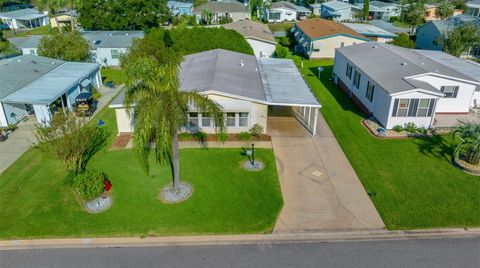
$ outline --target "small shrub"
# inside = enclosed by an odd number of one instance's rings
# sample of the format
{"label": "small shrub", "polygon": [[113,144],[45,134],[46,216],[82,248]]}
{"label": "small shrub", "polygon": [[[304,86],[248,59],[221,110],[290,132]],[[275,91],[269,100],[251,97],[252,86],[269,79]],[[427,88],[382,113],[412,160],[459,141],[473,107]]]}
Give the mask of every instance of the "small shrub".
{"label": "small shrub", "polygon": [[103,95],[99,92],[98,92],[97,88],[93,88],[92,93],[92,95],[93,99],[97,100]]}
{"label": "small shrub", "polygon": [[397,132],[399,132],[403,131],[403,127],[400,125],[395,125],[392,129]]}
{"label": "small shrub", "polygon": [[75,188],[80,196],[83,200],[88,201],[93,199],[99,196],[103,193],[105,188],[104,181],[108,179],[107,175],[102,172],[94,170],[85,170],[84,172],[80,173],[74,177],[74,184]]}
{"label": "small shrub", "polygon": [[193,136],[196,140],[201,141],[202,141],[202,142],[207,140],[208,134],[204,132],[200,131],[195,133],[194,132]]}
{"label": "small shrub", "polygon": [[241,132],[237,134],[237,138],[242,141],[245,141],[250,140],[252,135],[248,132]]}
{"label": "small shrub", "polygon": [[417,130],[417,125],[416,127],[415,123],[411,122],[407,123],[406,123],[404,127],[405,130],[409,133],[415,133]]}
{"label": "small shrub", "polygon": [[465,160],[470,164],[473,165],[478,165],[480,161],[480,155],[478,151],[475,148],[471,147],[467,149],[466,158]]}
{"label": "small shrub", "polygon": [[228,138],[228,134],[226,133],[217,133],[216,135],[216,139],[217,141],[221,141],[222,142],[227,140]]}
{"label": "small shrub", "polygon": [[277,45],[275,49],[274,54],[276,58],[285,58],[287,56],[288,52],[287,48],[284,47],[280,45]]}
{"label": "small shrub", "polygon": [[417,129],[418,132],[424,135],[427,135],[428,131],[428,129],[424,127],[421,127]]}
{"label": "small shrub", "polygon": [[254,137],[259,138],[262,134],[264,130],[263,126],[262,126],[259,124],[255,124],[249,129],[249,133]]}
{"label": "small shrub", "polygon": [[193,139],[193,135],[191,133],[185,132],[183,132],[179,134],[179,139],[182,140],[189,140]]}

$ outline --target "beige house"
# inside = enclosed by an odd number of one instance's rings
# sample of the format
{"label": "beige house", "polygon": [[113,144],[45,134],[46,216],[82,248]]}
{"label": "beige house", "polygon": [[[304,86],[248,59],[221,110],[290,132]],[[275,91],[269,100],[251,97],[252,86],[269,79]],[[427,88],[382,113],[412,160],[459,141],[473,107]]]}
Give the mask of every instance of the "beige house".
{"label": "beige house", "polygon": [[274,53],[275,49],[277,43],[273,35],[268,26],[269,25],[248,20],[241,21],[229,23],[222,26],[227,29],[232,29],[236,31],[241,34],[250,45],[254,51],[255,57],[272,57]]}
{"label": "beige house", "polygon": [[[284,106],[293,107],[297,118],[314,136],[316,127],[318,112],[320,105],[305,82],[292,60],[280,59],[262,58],[221,49],[217,49],[186,56],[181,66],[181,70],[179,75],[181,90],[186,91],[196,90],[214,100],[221,105],[225,113],[225,120],[228,133],[237,133],[249,130],[253,125],[260,124],[266,132],[267,126],[268,111],[270,106]],[[124,133],[133,132],[134,123],[130,117],[128,109],[123,105],[125,95],[121,94],[111,102],[110,108],[115,109],[117,121],[118,133]],[[211,117],[192,107],[189,113],[188,122],[184,130],[191,132],[203,131],[209,133],[214,133],[214,123]]]}
{"label": "beige house", "polygon": [[370,41],[370,39],[338,22],[322,19],[312,19],[296,23],[292,30],[298,43],[297,49],[304,53],[310,58],[334,58],[335,54],[335,49],[342,47],[363,43]]}
{"label": "beige house", "polygon": [[233,22],[250,19],[250,13],[247,6],[237,1],[211,1],[194,8],[193,15],[196,17],[197,23],[214,24],[221,24],[222,19],[226,19]]}

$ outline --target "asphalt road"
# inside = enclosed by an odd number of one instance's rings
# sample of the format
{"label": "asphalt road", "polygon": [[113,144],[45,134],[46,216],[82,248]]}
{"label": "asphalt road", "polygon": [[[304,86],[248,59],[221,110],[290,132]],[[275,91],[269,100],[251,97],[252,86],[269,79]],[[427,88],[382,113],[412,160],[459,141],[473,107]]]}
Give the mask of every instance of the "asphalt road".
{"label": "asphalt road", "polygon": [[173,247],[131,248],[65,249],[19,250],[13,251],[0,251],[0,267],[4,268],[11,267],[132,267],[224,267],[232,268],[237,267],[437,267],[480,267],[480,238],[468,239],[403,240],[391,241],[339,242],[295,244],[264,244],[220,246],[195,246]]}

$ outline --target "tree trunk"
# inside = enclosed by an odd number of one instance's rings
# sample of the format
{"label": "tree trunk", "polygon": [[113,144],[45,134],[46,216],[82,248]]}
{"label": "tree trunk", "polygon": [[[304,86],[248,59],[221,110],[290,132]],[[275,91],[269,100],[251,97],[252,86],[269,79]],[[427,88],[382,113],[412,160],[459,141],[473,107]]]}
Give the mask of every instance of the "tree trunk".
{"label": "tree trunk", "polygon": [[53,12],[55,12],[54,17],[55,22],[59,31],[59,33],[62,33],[62,28],[58,21],[57,15],[55,11]]}
{"label": "tree trunk", "polygon": [[75,7],[74,0],[71,0],[70,11],[70,21],[71,31],[73,32],[75,29],[74,23],[73,10]]}
{"label": "tree trunk", "polygon": [[178,190],[179,188],[180,183],[179,166],[179,143],[178,134],[175,130],[175,132],[172,136],[172,159],[173,179],[173,186],[174,190]]}

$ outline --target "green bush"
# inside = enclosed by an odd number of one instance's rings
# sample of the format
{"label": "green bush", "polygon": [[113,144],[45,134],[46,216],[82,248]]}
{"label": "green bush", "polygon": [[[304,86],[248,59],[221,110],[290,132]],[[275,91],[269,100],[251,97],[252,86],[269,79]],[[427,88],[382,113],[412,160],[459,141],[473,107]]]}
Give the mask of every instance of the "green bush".
{"label": "green bush", "polygon": [[403,131],[403,127],[400,125],[395,125],[392,129],[397,132],[402,132]]}
{"label": "green bush", "polygon": [[222,141],[222,142],[227,140],[228,138],[228,134],[226,133],[217,133],[216,136],[216,140],[218,141]]}
{"label": "green bush", "polygon": [[390,17],[390,22],[393,23],[400,20],[399,19],[399,18],[395,16],[391,16],[393,17]]}
{"label": "green bush", "polygon": [[75,188],[80,196],[83,200],[88,201],[93,199],[99,196],[103,193],[104,189],[104,180],[108,179],[107,175],[102,172],[94,170],[85,170],[84,172],[80,173],[74,177],[74,184]]}
{"label": "green bush", "polygon": [[179,139],[182,140],[188,140],[193,139],[193,135],[191,133],[185,132],[183,132],[179,134]]}
{"label": "green bush", "polygon": [[421,127],[417,129],[418,132],[425,135],[428,133],[428,129],[424,127]]}
{"label": "green bush", "polygon": [[415,133],[417,131],[417,127],[414,122],[410,122],[405,124],[404,129],[405,130],[409,133]]}
{"label": "green bush", "polygon": [[237,138],[242,141],[246,141],[251,139],[252,135],[248,132],[241,132],[237,134]]}
{"label": "green bush", "polygon": [[249,129],[249,133],[253,136],[258,138],[262,135],[264,130],[263,126],[262,126],[259,124],[255,124]]}
{"label": "green bush", "polygon": [[204,132],[200,131],[195,133],[194,132],[193,136],[196,140],[201,141],[202,141],[202,142],[207,140],[208,134]]}
{"label": "green bush", "polygon": [[284,47],[280,45],[277,45],[275,49],[274,56],[277,58],[285,58],[287,56],[288,52],[287,48]]}

